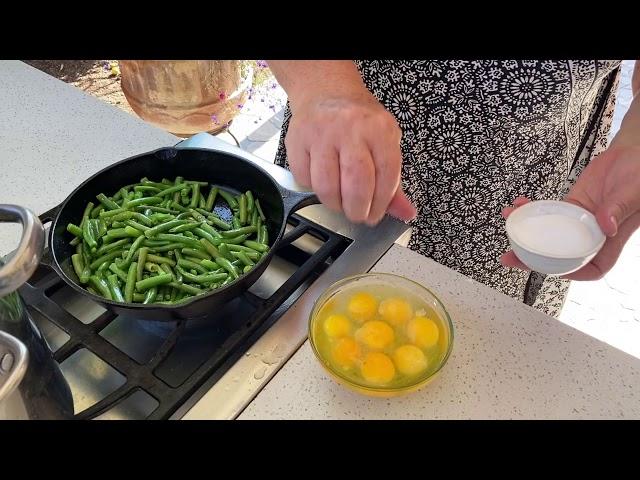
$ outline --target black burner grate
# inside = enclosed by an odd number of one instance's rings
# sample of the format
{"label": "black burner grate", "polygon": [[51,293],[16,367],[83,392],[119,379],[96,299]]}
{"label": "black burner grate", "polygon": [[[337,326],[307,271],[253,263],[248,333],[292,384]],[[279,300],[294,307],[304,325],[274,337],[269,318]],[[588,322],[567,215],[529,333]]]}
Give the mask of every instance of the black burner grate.
{"label": "black burner grate", "polygon": [[[55,292],[65,288],[78,297],[56,274],[42,265],[20,292],[29,309],[44,317],[68,335],[66,342],[55,351],[54,357],[60,365],[82,349],[86,349],[117,371],[126,380],[106,395],[74,416],[79,419],[93,419],[121,406],[130,398],[145,392],[157,402],[156,408],[141,418],[156,419],[167,419],[187,403],[192,404],[204,394],[202,386],[214,384],[293,303],[308,287],[347,247],[351,240],[328,230],[295,214],[289,221],[291,229],[284,237],[275,257],[295,266],[290,277],[265,299],[249,291],[234,300],[208,318],[189,321],[169,322],[153,322],[121,317],[106,310],[89,323],[81,321],[56,300]],[[131,342],[157,346],[144,359],[127,351]],[[313,252],[305,251],[293,243],[309,234],[320,246]],[[116,338],[125,343],[118,348]]]}

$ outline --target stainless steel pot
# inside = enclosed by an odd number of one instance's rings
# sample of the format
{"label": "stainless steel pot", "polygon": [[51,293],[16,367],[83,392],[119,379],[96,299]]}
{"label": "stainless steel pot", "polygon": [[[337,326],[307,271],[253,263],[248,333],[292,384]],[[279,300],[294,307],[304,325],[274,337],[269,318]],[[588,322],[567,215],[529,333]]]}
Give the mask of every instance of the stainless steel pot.
{"label": "stainless steel pot", "polygon": [[0,204],[0,222],[22,223],[23,230],[19,246],[6,260],[0,259],[0,419],[59,419],[73,417],[73,402],[70,390],[45,340],[30,316],[17,291],[31,276],[38,266],[43,249],[45,236],[43,227],[38,217],[27,209],[13,205]]}

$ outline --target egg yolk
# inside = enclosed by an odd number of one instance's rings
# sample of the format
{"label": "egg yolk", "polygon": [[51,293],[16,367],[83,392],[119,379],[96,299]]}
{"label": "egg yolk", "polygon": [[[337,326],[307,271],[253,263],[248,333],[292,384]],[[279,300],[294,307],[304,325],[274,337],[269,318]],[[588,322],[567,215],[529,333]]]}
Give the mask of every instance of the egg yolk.
{"label": "egg yolk", "polygon": [[384,300],[380,303],[379,312],[383,319],[390,323],[392,325],[397,327],[403,325],[413,317],[413,310],[410,304],[406,301],[399,298],[391,298]]}
{"label": "egg yolk", "polygon": [[356,342],[350,338],[346,337],[339,339],[332,351],[334,361],[342,368],[346,370],[351,368],[355,363],[360,353],[360,349]]}
{"label": "egg yolk", "polygon": [[377,307],[377,301],[372,295],[364,292],[360,292],[353,295],[348,303],[347,309],[351,317],[359,322],[363,322],[370,319],[375,315]]}
{"label": "egg yolk", "polygon": [[377,352],[371,352],[366,355],[361,368],[361,373],[365,380],[371,384],[380,385],[385,384],[391,381],[395,374],[395,368],[393,363],[387,355]]}
{"label": "egg yolk", "polygon": [[405,375],[412,376],[420,373],[426,369],[428,364],[427,360],[422,350],[413,345],[403,345],[396,349],[393,354],[393,360],[399,372]]}
{"label": "egg yolk", "polygon": [[335,314],[326,318],[323,325],[324,330],[327,335],[334,338],[343,337],[349,335],[351,330],[351,323],[345,315]]}
{"label": "egg yolk", "polygon": [[370,349],[379,350],[383,349],[389,345],[394,341],[395,335],[393,330],[387,323],[377,320],[367,322],[355,332],[355,337],[357,341],[363,344]]}
{"label": "egg yolk", "polygon": [[435,345],[439,338],[439,331],[438,327],[434,321],[424,316],[419,316],[410,321],[407,326],[407,335],[412,343],[421,348],[429,348]]}

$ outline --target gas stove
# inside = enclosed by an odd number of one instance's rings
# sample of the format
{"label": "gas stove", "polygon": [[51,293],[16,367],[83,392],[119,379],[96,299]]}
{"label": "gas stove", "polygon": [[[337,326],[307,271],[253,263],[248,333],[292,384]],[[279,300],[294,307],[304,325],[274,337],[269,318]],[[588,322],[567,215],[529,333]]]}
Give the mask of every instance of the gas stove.
{"label": "gas stove", "polygon": [[[408,233],[408,226],[389,217],[375,228],[351,224],[342,216],[317,205],[302,210],[290,218],[286,231],[297,239],[276,253],[268,268],[250,290],[204,319],[170,322],[153,322],[115,315],[76,293],[45,266],[40,267],[20,292],[32,317],[50,346],[73,395],[75,417],[79,419],[231,419],[237,417],[280,368],[306,340],[308,317],[315,300],[329,285],[346,276],[368,271],[393,244]],[[177,148],[187,147],[208,148],[225,151],[241,156],[260,165],[286,188],[299,189],[289,172],[207,134],[200,134],[178,144]]]}

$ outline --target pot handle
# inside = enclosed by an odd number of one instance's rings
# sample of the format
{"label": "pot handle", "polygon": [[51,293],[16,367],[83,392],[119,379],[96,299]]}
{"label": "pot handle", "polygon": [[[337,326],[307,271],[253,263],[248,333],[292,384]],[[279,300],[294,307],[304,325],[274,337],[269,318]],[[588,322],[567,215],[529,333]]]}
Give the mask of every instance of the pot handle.
{"label": "pot handle", "polygon": [[16,205],[0,204],[0,222],[22,223],[23,227],[22,236],[18,247],[11,258],[0,268],[0,299],[16,290],[29,279],[39,264],[44,245],[44,231],[41,221],[34,213],[27,209]]}
{"label": "pot handle", "polygon": [[315,193],[310,191],[302,192],[291,190],[281,187],[281,194],[283,201],[285,218],[287,218],[293,213],[298,210],[308,206],[321,203]]}
{"label": "pot handle", "polygon": [[25,345],[21,341],[5,332],[0,331],[0,403],[14,391],[22,380],[26,372],[28,364],[28,351]]}

